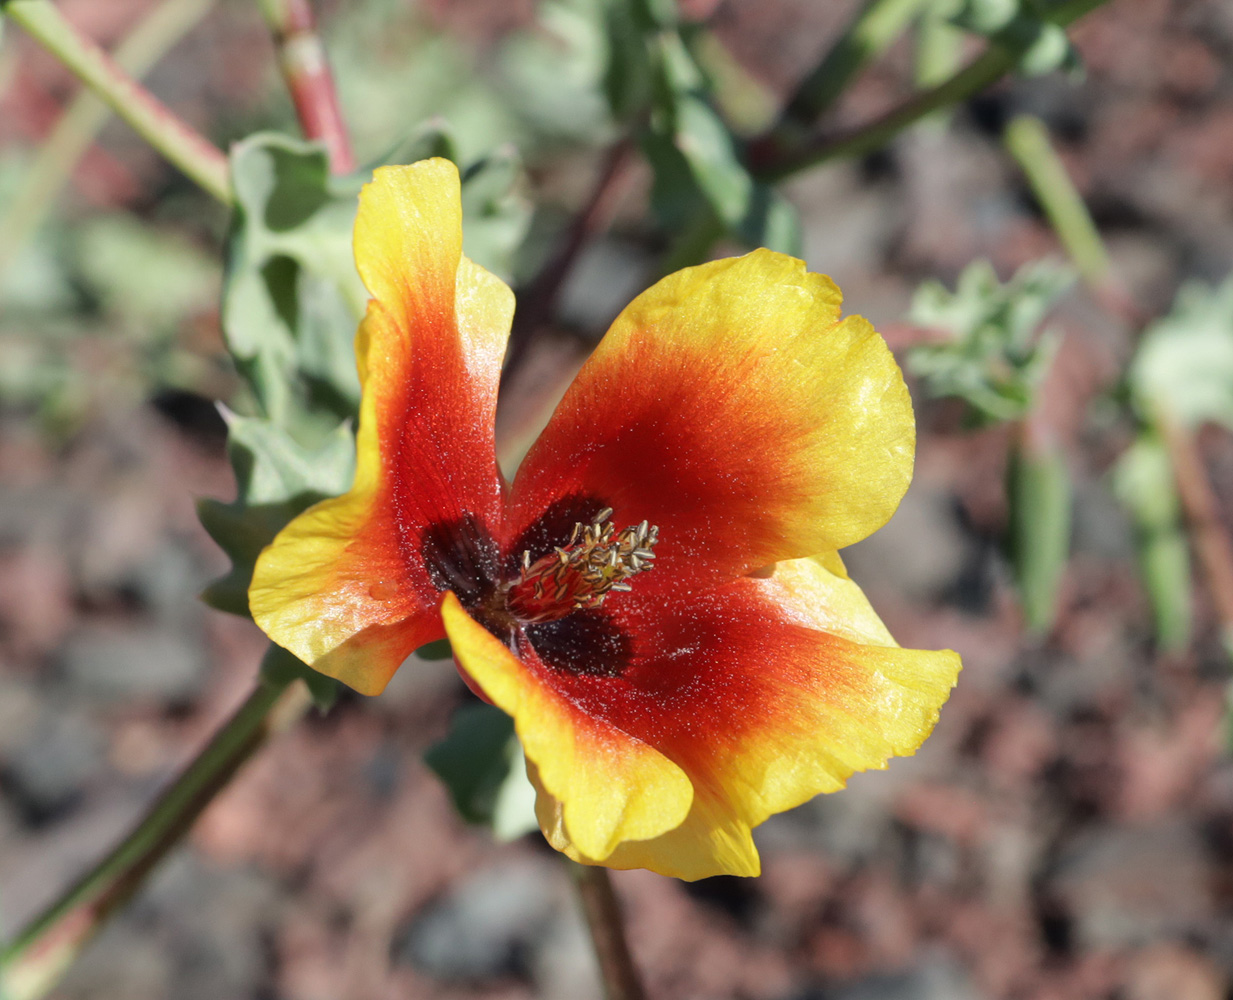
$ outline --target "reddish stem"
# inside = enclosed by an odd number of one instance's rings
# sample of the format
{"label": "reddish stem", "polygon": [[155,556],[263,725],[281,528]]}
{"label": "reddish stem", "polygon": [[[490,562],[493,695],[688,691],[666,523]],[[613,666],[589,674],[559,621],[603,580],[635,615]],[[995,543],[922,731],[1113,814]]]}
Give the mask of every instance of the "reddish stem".
{"label": "reddish stem", "polygon": [[355,170],[356,163],[325,49],[317,30],[315,19],[309,0],[265,0],[262,7],[274,37],[280,68],[290,93],[302,130],[307,138],[321,141],[326,147],[332,173],[345,174]]}
{"label": "reddish stem", "polygon": [[504,378],[508,378],[524,360],[527,348],[534,333],[551,319],[563,286],[581,251],[590,239],[610,225],[620,198],[624,194],[634,147],[631,139],[626,136],[610,147],[605,155],[594,186],[587,200],[574,218],[560,246],[520,298],[520,307],[514,320]]}
{"label": "reddish stem", "polygon": [[1157,419],[1163,433],[1174,472],[1180,498],[1190,529],[1192,544],[1204,572],[1226,643],[1233,642],[1233,546],[1228,529],[1222,520],[1218,501],[1205,470],[1194,434],[1179,424],[1167,413],[1157,412]]}

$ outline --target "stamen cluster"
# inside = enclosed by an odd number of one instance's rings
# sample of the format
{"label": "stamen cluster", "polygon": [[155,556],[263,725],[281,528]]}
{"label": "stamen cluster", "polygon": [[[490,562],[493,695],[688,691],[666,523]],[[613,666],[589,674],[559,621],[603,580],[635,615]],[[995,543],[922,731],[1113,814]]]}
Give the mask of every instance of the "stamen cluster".
{"label": "stamen cluster", "polygon": [[508,589],[507,608],[523,622],[540,622],[558,619],[575,610],[599,607],[610,592],[632,590],[628,578],[652,568],[653,550],[658,540],[658,528],[645,521],[618,531],[610,520],[612,508],[604,508],[595,515],[590,524],[575,523],[568,544],[533,562],[529,551],[524,551],[521,572]]}

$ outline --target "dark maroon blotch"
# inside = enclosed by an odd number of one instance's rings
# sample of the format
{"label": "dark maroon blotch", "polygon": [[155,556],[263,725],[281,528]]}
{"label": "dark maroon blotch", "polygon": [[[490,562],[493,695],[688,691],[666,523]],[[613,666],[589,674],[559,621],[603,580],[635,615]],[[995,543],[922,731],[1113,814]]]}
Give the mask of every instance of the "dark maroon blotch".
{"label": "dark maroon blotch", "polygon": [[486,528],[471,514],[459,520],[433,523],[425,532],[421,542],[421,553],[431,581],[439,591],[453,591],[464,608],[473,608],[489,599],[496,590],[500,564],[497,544]]}
{"label": "dark maroon blotch", "polygon": [[577,610],[558,620],[525,626],[524,634],[546,665],[565,672],[601,677],[620,677],[632,661],[633,647],[631,639],[615,622],[607,612],[597,608]]}

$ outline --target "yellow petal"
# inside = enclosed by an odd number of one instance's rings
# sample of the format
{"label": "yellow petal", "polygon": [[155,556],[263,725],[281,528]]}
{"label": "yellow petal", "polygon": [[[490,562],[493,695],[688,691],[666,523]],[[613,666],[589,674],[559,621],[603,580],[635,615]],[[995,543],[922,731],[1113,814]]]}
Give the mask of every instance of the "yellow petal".
{"label": "yellow petal", "polygon": [[888,520],[906,489],[912,470],[914,427],[910,399],[900,371],[881,337],[860,317],[839,318],[840,292],[828,277],[807,273],[803,262],[765,249],[742,257],[712,262],[670,275],[642,294],[620,315],[580,373],[518,471],[511,495],[512,517],[516,530],[531,524],[560,496],[584,495],[614,509],[614,521],[624,525],[646,519],[659,526],[658,571],[642,586],[654,590],[704,587],[778,561],[838,549],[866,536]]}
{"label": "yellow petal", "polygon": [[528,762],[528,776],[537,791],[536,812],[541,829],[552,846],[579,863],[604,866],[620,870],[647,869],[663,875],[689,881],[717,875],[757,876],[761,871],[760,859],[748,824],[736,817],[730,809],[710,795],[697,790],[688,816],[681,825],[651,840],[624,840],[602,861],[580,852],[564,829],[562,804],[545,789],[534,765]]}
{"label": "yellow petal", "polygon": [[[608,855],[593,854],[572,835],[570,792],[540,777],[539,818],[553,844],[578,859],[618,867],[644,867],[681,878],[756,873],[759,864],[749,831],[774,813],[794,807],[816,795],[841,789],[854,771],[885,767],[892,756],[912,754],[929,734],[956,678],[960,663],[954,652],[899,649],[856,585],[826,568],[841,565],[829,556],[780,563],[769,577],[743,578],[705,594],[669,601],[640,595],[637,588],[605,605],[611,626],[631,640],[632,658],[604,669],[570,669],[566,658],[545,678],[559,698],[614,729],[655,749],[682,769],[694,790],[691,811],[682,823],[653,838],[628,837]],[[558,624],[552,649],[569,651],[571,643]]]}
{"label": "yellow petal", "polygon": [[322,502],[291,522],[259,557],[248,597],[255,621],[277,642],[317,669],[367,694],[379,693],[410,651],[444,634],[438,613],[443,573],[425,559],[479,563],[495,545],[491,537],[501,518],[502,487],[496,465],[493,435],[497,387],[513,309],[513,295],[501,281],[462,256],[460,187],[456,168],[445,160],[430,160],[408,166],[380,168],[361,194],[355,232],[356,265],[373,296],[357,337],[357,357],[363,386],[355,484],[347,495]]}
{"label": "yellow petal", "polygon": [[603,861],[623,840],[645,840],[681,824],[689,811],[693,790],[682,770],[649,745],[628,735],[559,696],[547,680],[551,671],[531,653],[527,663],[467,614],[452,593],[442,603],[442,618],[457,661],[493,703],[512,716],[527,759],[537,767],[540,780],[564,804],[562,824],[572,842],[589,857]]}

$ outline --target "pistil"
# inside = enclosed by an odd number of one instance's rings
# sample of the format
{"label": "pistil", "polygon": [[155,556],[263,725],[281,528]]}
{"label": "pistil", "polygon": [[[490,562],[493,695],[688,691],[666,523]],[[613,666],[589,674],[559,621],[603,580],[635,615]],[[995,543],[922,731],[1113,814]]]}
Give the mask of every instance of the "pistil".
{"label": "pistil", "polygon": [[575,610],[599,607],[611,591],[630,591],[630,577],[651,569],[659,529],[645,521],[618,531],[610,520],[613,510],[605,507],[588,524],[576,523],[568,544],[532,562],[530,551],[524,551],[521,573],[507,588],[506,607],[517,619],[525,623],[547,622],[561,618]]}

